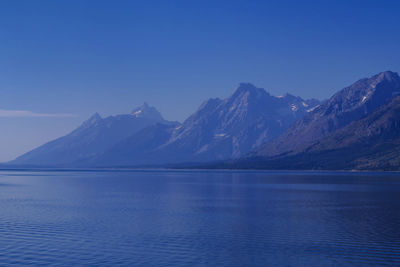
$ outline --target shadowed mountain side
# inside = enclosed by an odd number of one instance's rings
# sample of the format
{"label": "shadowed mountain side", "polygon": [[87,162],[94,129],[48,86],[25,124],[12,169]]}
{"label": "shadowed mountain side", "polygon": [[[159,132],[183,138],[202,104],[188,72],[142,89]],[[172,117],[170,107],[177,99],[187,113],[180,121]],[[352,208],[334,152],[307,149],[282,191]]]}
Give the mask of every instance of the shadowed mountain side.
{"label": "shadowed mountain side", "polygon": [[396,96],[393,100],[366,117],[350,124],[337,131],[333,134],[310,145],[302,151],[292,155],[286,156],[277,156],[268,158],[262,157],[256,157],[240,160],[215,164],[214,167],[237,168],[287,169],[295,170],[298,169],[333,170],[348,170],[352,169],[363,170],[400,170],[400,96]]}
{"label": "shadowed mountain side", "polygon": [[318,107],[291,126],[287,131],[271,142],[265,144],[250,155],[254,156],[268,157],[282,154],[292,154],[300,152],[313,143],[329,135],[339,129],[369,114],[392,99],[396,95],[400,93],[400,78],[397,73],[387,71],[374,76],[368,79],[363,79],[340,91],[333,96],[325,103]]}

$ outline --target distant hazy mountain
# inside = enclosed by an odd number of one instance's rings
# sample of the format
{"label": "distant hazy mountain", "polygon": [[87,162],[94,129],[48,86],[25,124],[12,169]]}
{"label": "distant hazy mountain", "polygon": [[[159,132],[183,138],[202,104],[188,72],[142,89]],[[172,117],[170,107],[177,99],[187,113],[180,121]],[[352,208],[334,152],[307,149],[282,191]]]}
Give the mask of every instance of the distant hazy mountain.
{"label": "distant hazy mountain", "polygon": [[255,168],[280,169],[316,169],[335,170],[348,169],[371,170],[400,170],[400,96],[395,96],[393,100],[377,109],[369,115],[351,123],[330,135],[311,144],[300,152],[285,156],[279,156],[267,158],[249,158],[235,162],[231,162],[224,167]]}
{"label": "distant hazy mountain", "polygon": [[10,163],[17,164],[42,165],[66,165],[75,164],[85,159],[96,156],[97,154],[102,153],[113,146],[120,141],[151,125],[158,123],[163,123],[171,125],[171,122],[165,121],[159,112],[154,108],[145,104],[136,109],[130,114],[111,116],[106,118],[102,118],[96,113],[79,127],[67,135],[45,144],[19,157]]}
{"label": "distant hazy mountain", "polygon": [[255,151],[251,156],[260,157],[268,157],[285,154],[293,154],[301,152],[315,142],[324,138],[347,125],[364,117],[370,114],[400,93],[400,78],[397,73],[387,71],[374,76],[370,78],[366,78],[358,81],[352,85],[339,91],[326,102],[317,107],[295,123],[284,133],[274,140],[265,144]]}
{"label": "distant hazy mountain", "polygon": [[203,103],[198,110],[180,125],[169,127],[159,124],[144,129],[124,140],[103,154],[92,158],[90,164],[99,166],[108,165],[127,165],[156,164],[198,161],[207,161],[240,157],[269,140],[273,139],[284,131],[295,121],[319,104],[318,99],[307,100],[287,94],[279,97],[272,96],[264,90],[247,83],[242,83],[228,99],[210,99]]}

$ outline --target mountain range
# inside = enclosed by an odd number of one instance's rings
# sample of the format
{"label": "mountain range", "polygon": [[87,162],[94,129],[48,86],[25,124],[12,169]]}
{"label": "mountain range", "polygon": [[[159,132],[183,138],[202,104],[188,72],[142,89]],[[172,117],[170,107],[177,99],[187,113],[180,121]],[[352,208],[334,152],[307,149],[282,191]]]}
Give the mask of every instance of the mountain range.
{"label": "mountain range", "polygon": [[387,71],[369,78],[360,80],[352,85],[341,90],[324,103],[293,124],[290,128],[277,138],[270,142],[266,143],[239,161],[225,162],[226,167],[279,169],[325,169],[338,170],[349,169],[372,170],[400,170],[400,78],[397,73]]}
{"label": "mountain range", "polygon": [[279,97],[272,96],[264,90],[247,83],[241,83],[231,96],[225,99],[210,99],[204,102],[196,112],[179,125],[169,127],[159,124],[148,127],[120,142],[111,149],[96,157],[89,159],[88,165],[99,166],[115,165],[124,166],[192,162],[201,162],[241,157],[262,144],[278,136],[290,126],[295,121],[319,104],[319,100],[307,100],[287,94]]}
{"label": "mountain range", "polygon": [[393,100],[379,108],[367,116],[359,120],[353,122],[326,137],[314,142],[301,151],[296,153],[284,154],[272,157],[250,156],[239,161],[228,161],[208,167],[229,168],[283,169],[288,170],[369,170],[396,171],[400,170],[400,96],[396,96]]}
{"label": "mountain range", "polygon": [[323,104],[317,107],[312,111],[292,125],[288,130],[273,141],[265,144],[255,151],[254,155],[261,156],[274,156],[284,153],[288,154],[293,153],[300,152],[316,141],[329,135],[352,122],[370,114],[379,107],[386,103],[399,93],[400,95],[400,78],[396,73],[387,71],[374,76],[370,78],[361,79],[350,86],[339,91]]}
{"label": "mountain range", "polygon": [[248,83],[241,83],[231,96],[225,99],[213,98],[204,102],[195,113],[190,116],[182,123],[166,121],[156,109],[146,104],[136,109],[130,114],[119,115],[102,118],[96,113],[79,127],[67,135],[43,145],[17,158],[11,164],[57,166],[125,166],[154,165],[185,162],[201,162],[241,157],[262,144],[278,136],[284,131],[295,121],[321,103],[314,99],[307,100],[288,94],[279,97],[273,96],[264,90]]}
{"label": "mountain range", "polygon": [[272,96],[265,90],[248,83],[241,83],[231,96],[224,99],[213,98],[206,101],[182,123],[166,121],[156,109],[146,104],[136,109],[132,113],[101,118],[97,113],[69,134],[37,148],[17,158],[10,164],[42,166],[106,167],[147,166],[178,166],[182,163],[191,163],[198,167],[287,169],[400,169],[400,141],[399,137],[400,113],[400,78],[397,73],[386,71],[368,78],[362,79],[336,93],[329,99],[322,102],[315,99],[306,100],[289,94],[281,96]]}

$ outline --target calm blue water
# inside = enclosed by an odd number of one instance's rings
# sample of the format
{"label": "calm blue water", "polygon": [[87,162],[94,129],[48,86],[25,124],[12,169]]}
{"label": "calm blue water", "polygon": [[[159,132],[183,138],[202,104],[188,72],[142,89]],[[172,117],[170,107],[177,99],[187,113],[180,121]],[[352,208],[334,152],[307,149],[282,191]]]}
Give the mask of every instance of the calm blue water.
{"label": "calm blue water", "polygon": [[209,266],[263,266],[268,265],[291,266],[400,265],[400,176],[393,174],[248,172],[212,171],[167,171],[63,172],[59,171],[23,172],[0,171],[0,265],[49,264],[67,266],[85,265],[126,266],[146,266],[161,265],[190,266],[194,265]]}

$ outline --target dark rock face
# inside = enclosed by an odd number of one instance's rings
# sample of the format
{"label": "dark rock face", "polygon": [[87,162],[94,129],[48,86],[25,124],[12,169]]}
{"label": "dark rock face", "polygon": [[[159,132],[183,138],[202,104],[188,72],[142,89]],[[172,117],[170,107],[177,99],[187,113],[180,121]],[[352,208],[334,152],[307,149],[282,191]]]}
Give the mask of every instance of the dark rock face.
{"label": "dark rock face", "polygon": [[317,141],[310,145],[300,152],[293,154],[266,158],[262,157],[256,157],[244,159],[229,163],[224,167],[253,168],[280,169],[298,169],[335,170],[349,170],[353,169],[362,170],[400,170],[400,96],[396,96],[392,101],[378,108],[372,113],[361,119],[351,123],[330,135]]}
{"label": "dark rock face", "polygon": [[255,151],[251,156],[257,156],[268,157],[283,154],[291,154],[300,152],[305,149],[311,144],[329,135],[354,121],[358,120],[371,113],[389,101],[395,96],[400,93],[400,78],[397,73],[387,71],[379,74],[367,79],[363,79],[344,89],[335,94],[325,103],[316,108],[294,124],[283,134],[271,142],[267,143]]}

